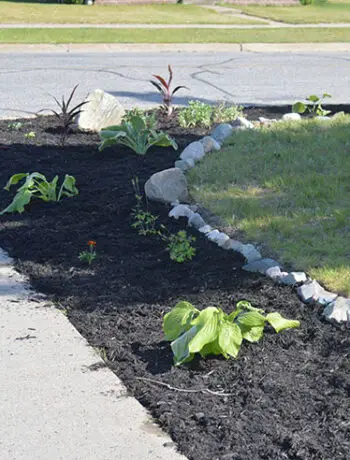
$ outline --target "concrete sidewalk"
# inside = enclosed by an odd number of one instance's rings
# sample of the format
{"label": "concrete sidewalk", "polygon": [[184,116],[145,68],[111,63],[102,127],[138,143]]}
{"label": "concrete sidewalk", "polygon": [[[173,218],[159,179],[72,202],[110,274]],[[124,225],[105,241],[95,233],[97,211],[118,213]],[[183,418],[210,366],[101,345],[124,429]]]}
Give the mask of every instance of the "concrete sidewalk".
{"label": "concrete sidewalk", "polygon": [[176,452],[170,438],[161,431],[141,405],[132,397],[128,396],[126,389],[117,377],[106,367],[101,359],[73,327],[64,315],[52,306],[46,304],[44,300],[30,301],[30,294],[25,285],[25,280],[11,267],[11,260],[0,250],[0,422],[0,450],[2,459],[11,460],[186,460]]}

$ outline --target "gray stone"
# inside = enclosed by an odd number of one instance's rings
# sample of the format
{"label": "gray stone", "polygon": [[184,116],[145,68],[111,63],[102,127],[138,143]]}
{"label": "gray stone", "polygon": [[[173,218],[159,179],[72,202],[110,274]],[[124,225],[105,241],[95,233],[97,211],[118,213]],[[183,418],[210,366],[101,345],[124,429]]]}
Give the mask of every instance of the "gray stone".
{"label": "gray stone", "polygon": [[257,260],[260,260],[262,257],[260,253],[255,247],[254,245],[250,244],[244,244],[239,251],[245,258],[248,264]]}
{"label": "gray stone", "polygon": [[243,117],[237,117],[232,123],[231,121],[231,126],[235,129],[252,129],[254,128],[254,124]]}
{"label": "gray stone", "polygon": [[338,295],[327,291],[321,286],[320,286],[318,282],[314,280],[305,283],[296,290],[301,299],[304,303],[308,303],[317,302],[323,305],[326,305],[335,300]]}
{"label": "gray stone", "polygon": [[242,249],[243,245],[240,241],[231,239],[229,237],[229,239],[225,241],[223,245],[221,247],[226,250],[231,250],[239,252]]}
{"label": "gray stone", "polygon": [[205,234],[211,233],[210,232],[214,229],[209,225],[204,225],[203,227],[199,228],[199,232]]}
{"label": "gray stone", "polygon": [[300,121],[301,119],[301,115],[298,113],[287,113],[283,115],[282,118],[283,121]]}
{"label": "gray stone", "polygon": [[350,323],[350,298],[338,297],[336,300],[327,305],[323,312],[323,314],[327,321],[341,323],[345,322]]}
{"label": "gray stone", "polygon": [[185,217],[189,219],[194,213],[190,208],[188,205],[180,204],[178,204],[172,208],[168,215],[170,217],[177,219],[180,217]]}
{"label": "gray stone", "polygon": [[175,161],[175,167],[176,167],[180,169],[185,172],[186,171],[194,167],[194,163],[193,161],[188,159],[189,160],[179,160]]}
{"label": "gray stone", "polygon": [[77,117],[77,122],[78,126],[81,130],[88,131],[98,132],[102,129],[114,125],[119,125],[125,113],[123,106],[120,103],[117,98],[99,89],[95,89],[85,100],[90,102],[83,106],[81,114]]}
{"label": "gray stone", "polygon": [[217,126],[212,132],[210,136],[216,140],[219,144],[222,144],[226,138],[230,136],[232,133],[233,129],[231,125],[226,123],[222,123]]}
{"label": "gray stone", "polygon": [[181,159],[184,160],[188,161],[189,160],[194,162],[198,161],[203,158],[205,154],[203,145],[200,141],[197,141],[190,143],[183,151],[180,156]]}
{"label": "gray stone", "polygon": [[260,124],[268,126],[277,122],[277,120],[275,119],[268,119],[264,117],[259,117],[258,119],[260,123]]}
{"label": "gray stone", "polygon": [[188,197],[187,181],[183,172],[178,168],[169,168],[171,169],[164,170],[154,174],[148,180],[145,185],[145,193],[148,199],[166,203],[170,203],[176,200],[182,201],[186,201]]}
{"label": "gray stone", "polygon": [[206,234],[207,238],[211,241],[216,242],[219,237],[220,233],[217,229],[215,229],[210,232]]}
{"label": "gray stone", "polygon": [[293,285],[306,282],[307,281],[307,277],[305,273],[303,272],[291,272],[284,276],[281,276],[279,280],[282,284],[290,285],[294,286]]}
{"label": "gray stone", "polygon": [[243,269],[250,272],[257,272],[263,274],[265,274],[268,269],[272,267],[275,267],[279,265],[278,262],[272,259],[268,258],[263,258],[265,259],[256,260],[247,264],[243,266]]}
{"label": "gray stone", "polygon": [[188,225],[193,227],[197,229],[198,231],[201,227],[202,229],[206,224],[205,222],[199,213],[193,213],[189,219],[188,220]]}
{"label": "gray stone", "polygon": [[216,151],[220,150],[221,146],[220,145],[213,137],[209,136],[206,136],[199,140],[199,142],[203,145],[204,151],[205,153],[209,153],[211,151],[216,150]]}
{"label": "gray stone", "polygon": [[230,239],[228,235],[224,233],[221,233],[219,238],[217,239],[216,243],[217,243],[219,247],[223,247]]}

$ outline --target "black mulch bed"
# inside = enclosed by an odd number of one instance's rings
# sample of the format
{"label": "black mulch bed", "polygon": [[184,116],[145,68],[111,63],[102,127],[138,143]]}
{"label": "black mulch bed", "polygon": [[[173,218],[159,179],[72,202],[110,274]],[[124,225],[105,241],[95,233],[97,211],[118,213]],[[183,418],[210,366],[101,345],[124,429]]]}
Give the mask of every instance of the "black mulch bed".
{"label": "black mulch bed", "polygon": [[[302,305],[291,288],[278,286],[261,276],[249,274],[241,270],[243,260],[239,255],[223,251],[196,233],[197,254],[191,263],[179,264],[171,261],[163,243],[152,237],[140,237],[131,228],[130,210],[136,204],[130,178],[138,175],[141,187],[152,173],[172,166],[179,153],[168,149],[153,149],[144,158],[117,148],[98,153],[98,136],[72,132],[65,148],[58,147],[59,140],[52,116],[24,122],[22,129],[9,131],[6,121],[0,121],[0,184],[5,184],[11,174],[37,170],[51,177],[68,173],[76,177],[80,195],[55,204],[33,203],[23,215],[7,215],[0,217],[0,245],[17,259],[17,269],[29,276],[33,287],[67,310],[71,322],[94,347],[104,348],[108,365],[122,379],[129,390],[144,404],[177,444],[178,449],[191,460],[244,460],[267,459],[333,460],[350,458],[350,368],[349,361],[350,331],[321,321],[319,307]],[[276,335],[269,329],[260,344],[245,344],[237,360],[212,359],[198,360],[178,368],[173,367],[170,346],[163,339],[161,328],[162,316],[182,298],[199,307],[215,305],[231,312],[238,300],[246,299],[267,311],[279,311],[287,317],[299,319],[302,327]],[[168,206],[150,203],[150,210],[173,232],[183,229],[186,222],[167,219]],[[90,269],[77,258],[90,239],[96,240],[99,257]],[[138,377],[164,382],[175,388],[192,390],[206,388],[233,394],[225,397],[201,392],[182,392],[143,380]],[[196,138],[196,134],[178,132],[180,149]],[[9,203],[11,195],[0,188],[0,209]],[[24,141],[24,132],[36,131],[36,138]]]}

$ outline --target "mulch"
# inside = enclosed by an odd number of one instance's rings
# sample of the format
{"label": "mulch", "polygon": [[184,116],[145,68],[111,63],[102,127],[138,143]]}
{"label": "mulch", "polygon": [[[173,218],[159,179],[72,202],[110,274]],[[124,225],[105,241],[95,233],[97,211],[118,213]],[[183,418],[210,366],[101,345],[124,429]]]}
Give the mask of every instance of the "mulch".
{"label": "mulch", "polygon": [[[0,121],[0,184],[4,185],[13,173],[38,171],[50,178],[68,173],[76,177],[80,195],[55,203],[33,202],[22,215],[5,215],[0,217],[0,244],[16,261],[17,269],[28,276],[34,289],[44,293],[59,307],[66,311],[71,322],[93,347],[102,348],[108,366],[122,379],[128,390],[150,411],[157,421],[171,436],[180,452],[192,460],[283,460],[344,460],[349,458],[350,446],[350,333],[343,327],[336,327],[323,321],[318,306],[302,304],[291,287],[275,285],[267,278],[241,270],[244,261],[239,254],[223,250],[186,226],[183,220],[176,221],[168,219],[169,206],[149,202],[149,209],[172,233],[184,228],[195,237],[196,254],[191,262],[181,264],[171,261],[163,242],[155,237],[139,236],[132,227],[131,209],[136,205],[131,179],[138,176],[141,188],[152,173],[172,166],[179,153],[167,148],[152,148],[143,158],[124,148],[117,147],[98,152],[98,135],[71,132],[64,147],[60,146],[60,134],[53,116],[23,121],[21,130],[9,130],[7,121]],[[214,304],[229,313],[242,298],[248,300],[255,306],[269,311],[279,311],[286,317],[300,320],[301,328],[277,334],[267,328],[263,339],[257,344],[244,344],[237,360],[220,358],[196,359],[187,365],[174,368],[170,346],[162,334],[162,317],[180,300],[191,301],[198,309]],[[174,119],[168,128],[178,141],[181,149],[204,132],[180,131]],[[96,240],[98,257],[90,267],[79,260],[78,254],[87,248],[87,240]],[[281,116],[260,108],[247,110],[249,118],[264,115],[268,117]],[[0,208],[7,206],[13,195],[0,188]],[[36,132],[35,139],[24,139],[24,132]]]}

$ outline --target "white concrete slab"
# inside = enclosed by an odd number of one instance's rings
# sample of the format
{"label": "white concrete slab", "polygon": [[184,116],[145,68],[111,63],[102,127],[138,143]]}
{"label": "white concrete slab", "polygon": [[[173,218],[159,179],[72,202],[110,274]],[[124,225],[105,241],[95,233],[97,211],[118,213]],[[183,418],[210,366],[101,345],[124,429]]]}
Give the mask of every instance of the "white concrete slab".
{"label": "white concrete slab", "polygon": [[175,452],[171,439],[155,425],[145,409],[132,397],[128,396],[125,388],[121,382],[104,364],[98,355],[75,329],[64,315],[52,306],[45,306],[45,302],[33,302],[28,300],[21,278],[11,268],[5,254],[0,251],[0,451],[0,457],[5,460],[186,460],[183,456]]}

